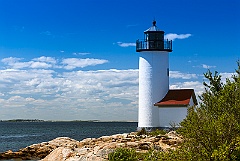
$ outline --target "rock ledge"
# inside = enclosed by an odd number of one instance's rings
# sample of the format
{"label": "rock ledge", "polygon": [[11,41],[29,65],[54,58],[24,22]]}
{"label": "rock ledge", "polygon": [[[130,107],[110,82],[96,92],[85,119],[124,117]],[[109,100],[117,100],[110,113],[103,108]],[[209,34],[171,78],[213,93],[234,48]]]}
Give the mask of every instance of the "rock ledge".
{"label": "rock ledge", "polygon": [[66,137],[60,137],[50,141],[31,145],[16,152],[13,152],[10,150],[0,154],[0,159],[7,159],[20,158],[24,160],[30,159],[35,160],[43,159],[40,161],[99,161],[108,160],[108,154],[112,152],[117,148],[133,148],[137,151],[143,153],[150,149],[154,149],[164,151],[177,148],[182,141],[182,136],[177,135],[175,131],[172,131],[164,135],[152,136],[142,135],[138,136],[136,132],[122,134],[118,134],[109,136],[103,136],[99,138],[87,138],[81,141],[79,141]]}

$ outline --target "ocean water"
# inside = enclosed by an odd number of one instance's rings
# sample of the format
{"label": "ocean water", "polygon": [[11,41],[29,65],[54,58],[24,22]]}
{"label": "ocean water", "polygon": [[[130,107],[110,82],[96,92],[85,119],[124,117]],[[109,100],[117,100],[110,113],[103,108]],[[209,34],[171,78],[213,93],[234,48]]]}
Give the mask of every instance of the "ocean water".
{"label": "ocean water", "polygon": [[27,146],[43,142],[47,142],[58,137],[69,137],[74,139],[80,141],[85,138],[97,138],[106,135],[111,135],[115,134],[128,133],[134,131],[136,131],[137,127],[137,122],[0,122],[0,152],[4,152],[8,150],[17,151],[21,148],[27,147]]}

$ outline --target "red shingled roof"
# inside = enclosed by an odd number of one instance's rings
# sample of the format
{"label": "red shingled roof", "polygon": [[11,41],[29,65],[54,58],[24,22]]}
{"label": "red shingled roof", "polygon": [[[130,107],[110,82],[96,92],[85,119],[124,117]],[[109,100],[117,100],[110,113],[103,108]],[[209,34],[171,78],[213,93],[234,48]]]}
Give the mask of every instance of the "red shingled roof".
{"label": "red shingled roof", "polygon": [[190,103],[191,98],[192,98],[195,105],[197,105],[197,102],[195,94],[193,89],[171,89],[173,90],[169,90],[165,97],[161,100],[153,105],[163,107],[169,106],[167,107],[181,107],[188,106]]}

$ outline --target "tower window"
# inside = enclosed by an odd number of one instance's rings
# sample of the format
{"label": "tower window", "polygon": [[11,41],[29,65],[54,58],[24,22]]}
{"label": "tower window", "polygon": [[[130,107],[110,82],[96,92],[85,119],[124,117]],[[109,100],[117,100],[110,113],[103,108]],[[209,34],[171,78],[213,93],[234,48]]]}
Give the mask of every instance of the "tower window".
{"label": "tower window", "polygon": [[167,68],[167,75],[169,78],[169,68]]}

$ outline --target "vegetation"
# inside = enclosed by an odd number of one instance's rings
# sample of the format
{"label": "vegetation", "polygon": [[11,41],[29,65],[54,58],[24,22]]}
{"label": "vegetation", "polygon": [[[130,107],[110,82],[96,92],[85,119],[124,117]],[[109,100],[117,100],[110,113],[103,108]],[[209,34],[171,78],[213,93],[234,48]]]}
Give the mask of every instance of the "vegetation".
{"label": "vegetation", "polygon": [[232,77],[233,80],[227,79],[225,85],[221,81],[221,77],[216,71],[214,75],[209,71],[203,75],[210,81],[208,83],[204,82],[205,91],[200,98],[201,102],[199,107],[192,107],[189,109],[187,118],[180,123],[181,127],[178,132],[186,139],[184,146],[188,148],[188,152],[197,159],[210,160],[240,160],[240,94],[240,62],[238,62],[238,68],[236,71],[237,74]]}
{"label": "vegetation", "polygon": [[[221,76],[217,72],[213,73],[209,71],[203,75],[209,80],[203,83],[205,87],[205,91],[200,97],[201,101],[199,106],[189,108],[187,117],[180,123],[181,127],[176,131],[184,137],[184,141],[180,148],[174,151],[164,152],[151,150],[147,153],[143,154],[137,154],[135,150],[130,150],[125,154],[124,158],[129,158],[126,156],[137,156],[138,160],[150,160],[155,161],[160,160],[168,161],[172,160],[183,161],[187,160],[210,161],[231,161],[240,160],[240,61],[238,61],[238,68],[236,71],[236,75],[232,76],[232,79],[226,79],[226,83],[222,83]],[[112,155],[111,160],[120,160],[120,155]],[[123,149],[121,149],[116,152],[122,153]]]}
{"label": "vegetation", "polygon": [[119,148],[117,149],[116,149],[114,153],[110,153],[108,157],[109,159],[109,161],[137,161],[138,159],[136,151],[133,149]]}
{"label": "vegetation", "polygon": [[44,122],[44,120],[34,119],[15,119],[11,120],[1,120],[1,122]]}
{"label": "vegetation", "polygon": [[142,135],[146,135],[153,136],[162,135],[166,134],[166,131],[165,130],[161,130],[157,129],[149,132],[145,130],[147,129],[143,128],[141,130],[137,132],[138,137],[139,136]]}

